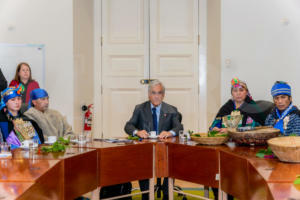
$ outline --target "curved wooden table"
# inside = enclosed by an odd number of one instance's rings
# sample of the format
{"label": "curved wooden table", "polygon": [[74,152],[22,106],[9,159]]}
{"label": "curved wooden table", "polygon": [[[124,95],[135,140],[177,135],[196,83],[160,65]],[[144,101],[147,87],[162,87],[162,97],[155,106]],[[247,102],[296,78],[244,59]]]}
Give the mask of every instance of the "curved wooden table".
{"label": "curved wooden table", "polygon": [[224,192],[231,194],[240,199],[300,199],[300,191],[293,185],[296,175],[300,174],[300,164],[292,164],[280,162],[276,159],[261,159],[255,157],[256,152],[263,147],[240,147],[230,148],[226,146],[200,146],[193,142],[178,142],[177,137],[159,141],[153,140],[144,140],[140,142],[135,141],[128,144],[110,143],[95,141],[82,148],[75,146],[69,147],[65,153],[45,154],[31,154],[20,149],[13,151],[13,159],[0,159],[0,199],[73,199],[96,188],[126,182],[157,177],[168,177],[220,188]]}

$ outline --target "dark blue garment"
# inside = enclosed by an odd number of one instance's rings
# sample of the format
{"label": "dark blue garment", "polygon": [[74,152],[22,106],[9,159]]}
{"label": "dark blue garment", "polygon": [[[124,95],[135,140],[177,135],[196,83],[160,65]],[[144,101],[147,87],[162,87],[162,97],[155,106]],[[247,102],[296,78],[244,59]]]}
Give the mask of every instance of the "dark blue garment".
{"label": "dark blue garment", "polygon": [[152,108],[152,112],[153,124],[154,130],[156,133],[157,135],[158,131],[157,118],[156,112],[156,108],[154,108],[156,107]]}
{"label": "dark blue garment", "polygon": [[0,128],[2,133],[2,137],[4,141],[6,141],[6,137],[7,138],[9,134],[12,129],[12,127],[8,127],[10,126],[8,125],[13,126],[7,122],[3,121],[0,121]]}
{"label": "dark blue garment", "polygon": [[[289,119],[287,125],[282,133],[283,135],[287,136],[294,133],[300,136],[300,112],[297,107],[293,106],[293,107],[292,111],[285,117],[289,117]],[[278,121],[278,117],[276,111],[276,109],[273,109],[271,113],[267,116],[265,124],[267,126],[273,126],[273,128]]]}
{"label": "dark blue garment", "polygon": [[281,113],[279,111],[276,107],[275,111],[276,109],[276,114],[279,120],[274,126],[274,128],[280,129],[281,133],[284,133],[284,124],[283,119],[292,111],[296,109],[291,103],[288,108]]}

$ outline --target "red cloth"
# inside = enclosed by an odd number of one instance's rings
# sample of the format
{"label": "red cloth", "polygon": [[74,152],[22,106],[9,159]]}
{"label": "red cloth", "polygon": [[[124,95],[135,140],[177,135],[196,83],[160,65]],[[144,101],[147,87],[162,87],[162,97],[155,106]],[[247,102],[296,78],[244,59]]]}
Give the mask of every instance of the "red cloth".
{"label": "red cloth", "polygon": [[[39,86],[38,82],[37,82],[33,80],[34,81],[29,82],[27,86],[26,95],[26,102],[24,103],[28,103],[30,98],[30,92],[35,89],[39,88]],[[9,85],[10,88],[12,86],[17,87],[19,84],[19,82],[15,80],[12,80]]]}

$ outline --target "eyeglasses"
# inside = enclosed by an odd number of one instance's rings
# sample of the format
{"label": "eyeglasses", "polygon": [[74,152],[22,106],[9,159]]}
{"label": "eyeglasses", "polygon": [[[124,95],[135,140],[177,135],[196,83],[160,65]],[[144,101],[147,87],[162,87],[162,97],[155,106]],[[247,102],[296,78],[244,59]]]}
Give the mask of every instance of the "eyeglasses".
{"label": "eyeglasses", "polygon": [[162,95],[164,93],[161,91],[157,92],[151,91],[151,95]]}

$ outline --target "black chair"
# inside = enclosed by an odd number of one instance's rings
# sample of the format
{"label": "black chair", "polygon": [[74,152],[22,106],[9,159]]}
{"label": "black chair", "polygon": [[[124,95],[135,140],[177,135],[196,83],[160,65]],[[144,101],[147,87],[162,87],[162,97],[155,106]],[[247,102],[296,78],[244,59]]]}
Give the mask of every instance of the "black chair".
{"label": "black chair", "polygon": [[271,102],[263,100],[258,100],[257,102],[256,100],[256,104],[246,104],[244,103],[240,109],[245,112],[250,114],[250,116],[255,118],[257,122],[258,122],[262,125],[264,125],[265,121],[266,118],[273,108],[274,108],[274,104]]}

